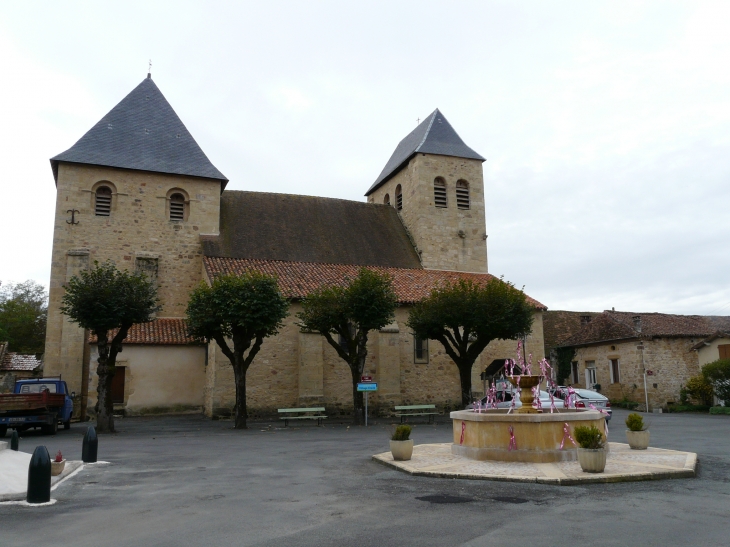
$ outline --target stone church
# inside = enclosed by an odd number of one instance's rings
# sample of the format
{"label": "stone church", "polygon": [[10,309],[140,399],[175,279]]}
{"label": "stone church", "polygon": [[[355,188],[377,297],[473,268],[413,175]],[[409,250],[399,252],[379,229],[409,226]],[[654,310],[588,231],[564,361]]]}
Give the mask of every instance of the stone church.
{"label": "stone church", "polygon": [[[113,389],[115,408],[130,415],[169,412],[204,412],[209,416],[229,415],[236,399],[231,366],[215,344],[197,344],[187,337],[184,318],[189,295],[196,285],[221,273],[256,270],[277,275],[282,293],[291,300],[291,312],[278,336],[266,340],[248,373],[248,407],[251,415],[268,415],[283,407],[324,406],[332,413],[348,412],[352,405],[349,369],[320,335],[301,331],[294,321],[302,298],[316,287],[340,282],[363,266],[392,274],[400,304],[393,323],[370,337],[366,370],[380,386],[371,403],[382,414],[398,404],[434,403],[444,410],[460,405],[459,372],[438,343],[415,339],[405,325],[409,307],[441,283],[461,279],[488,280],[483,157],[467,146],[439,110],[433,112],[400,142],[366,194],[367,202],[298,195],[226,190],[228,179],[211,163],[149,75],[68,150],[50,159],[57,192],[45,364],[46,375],[61,375],[78,395],[83,413],[94,408],[96,388],[94,339],[58,311],[66,281],[96,261],[112,260],[120,269],[142,270],[156,282],[162,308],[153,322],[133,326],[119,358]],[[489,345],[473,368],[474,391],[482,391],[480,372],[495,361],[514,356],[515,341],[496,341]],[[534,330],[526,339],[527,350],[537,359],[543,358],[542,304],[531,299],[535,310]]]}

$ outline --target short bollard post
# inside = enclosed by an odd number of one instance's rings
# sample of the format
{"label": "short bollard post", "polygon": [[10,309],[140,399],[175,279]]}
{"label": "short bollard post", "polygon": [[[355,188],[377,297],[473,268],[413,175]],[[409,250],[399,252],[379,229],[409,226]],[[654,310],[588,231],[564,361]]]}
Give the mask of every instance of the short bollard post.
{"label": "short bollard post", "polygon": [[82,448],[82,461],[86,463],[93,463],[97,462],[98,442],[97,435],[93,426],[89,426],[83,439]]}
{"label": "short bollard post", "polygon": [[10,446],[11,450],[18,451],[19,447],[19,436],[17,430],[13,430],[12,436],[11,437]]}
{"label": "short bollard post", "polygon": [[51,461],[50,456],[46,447],[41,445],[36,447],[30,461],[28,474],[27,493],[27,502],[32,504],[45,503],[50,501],[51,484]]}

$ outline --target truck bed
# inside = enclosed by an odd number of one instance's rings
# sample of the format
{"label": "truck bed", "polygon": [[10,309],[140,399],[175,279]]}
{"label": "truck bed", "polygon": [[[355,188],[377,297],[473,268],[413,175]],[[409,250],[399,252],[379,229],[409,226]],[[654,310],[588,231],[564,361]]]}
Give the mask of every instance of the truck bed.
{"label": "truck bed", "polygon": [[63,407],[65,399],[65,395],[61,393],[54,393],[44,392],[42,393],[8,394],[0,394],[0,412],[9,412],[46,409]]}

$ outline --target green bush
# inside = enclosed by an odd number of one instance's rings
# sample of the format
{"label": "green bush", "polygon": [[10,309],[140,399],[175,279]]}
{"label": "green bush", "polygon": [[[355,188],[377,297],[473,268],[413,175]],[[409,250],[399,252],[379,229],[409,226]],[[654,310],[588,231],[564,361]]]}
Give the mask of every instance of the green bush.
{"label": "green bush", "polygon": [[399,425],[395,430],[390,440],[397,441],[405,441],[409,440],[409,437],[412,429],[410,425]]}
{"label": "green bush", "polygon": [[724,359],[709,363],[702,367],[702,375],[713,387],[715,395],[720,399],[724,401],[730,402],[730,359]]}
{"label": "green bush", "polygon": [[632,413],[626,418],[625,423],[630,431],[642,431],[646,429],[642,416],[636,413]]}
{"label": "green bush", "polygon": [[577,426],[574,431],[575,433],[575,438],[580,447],[586,449],[599,449],[603,447],[604,443],[603,434],[599,429],[592,425],[590,426]]}
{"label": "green bush", "polygon": [[703,405],[681,404],[679,405],[667,405],[667,410],[669,413],[688,412],[708,412],[711,406],[707,405]]}
{"label": "green bush", "polygon": [[714,415],[730,415],[730,407],[724,406],[718,406],[710,408],[709,413],[709,414]]}
{"label": "green bush", "polygon": [[702,374],[687,380],[686,389],[688,396],[700,405],[710,406],[712,403],[713,393],[713,387]]}
{"label": "green bush", "polygon": [[611,400],[611,406],[614,407],[624,408],[632,410],[638,407],[640,403],[626,399],[622,399],[620,400]]}

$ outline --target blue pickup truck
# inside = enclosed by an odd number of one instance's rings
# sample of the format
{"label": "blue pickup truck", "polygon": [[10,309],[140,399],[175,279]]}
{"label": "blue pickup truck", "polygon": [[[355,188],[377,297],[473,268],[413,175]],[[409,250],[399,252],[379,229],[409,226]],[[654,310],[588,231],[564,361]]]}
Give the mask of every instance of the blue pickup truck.
{"label": "blue pickup truck", "polygon": [[58,378],[43,378],[16,381],[13,394],[0,394],[0,438],[5,436],[8,428],[15,429],[21,432],[31,428],[41,428],[42,432],[48,434],[53,434],[57,432],[59,423],[63,424],[64,429],[69,429],[73,410],[73,393],[69,394],[66,382]]}

